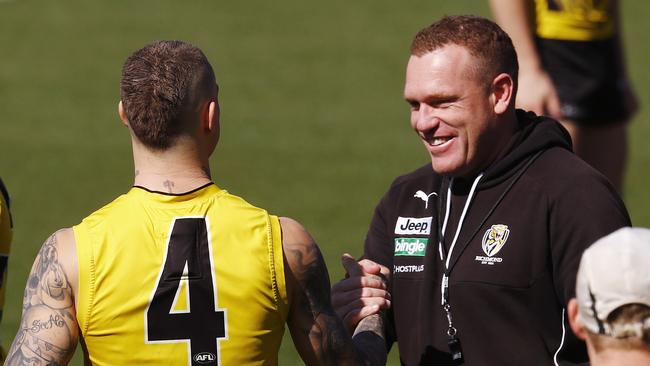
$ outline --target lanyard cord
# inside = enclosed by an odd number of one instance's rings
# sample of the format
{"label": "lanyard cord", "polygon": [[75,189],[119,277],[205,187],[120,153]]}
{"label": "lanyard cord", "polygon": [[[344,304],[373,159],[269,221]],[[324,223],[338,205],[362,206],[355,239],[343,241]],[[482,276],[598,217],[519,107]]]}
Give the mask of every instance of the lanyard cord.
{"label": "lanyard cord", "polygon": [[446,261],[443,255],[443,241],[450,212],[451,204],[451,191],[454,180],[452,177],[448,188],[446,204],[447,204],[441,235],[439,239],[439,251],[441,256],[441,260],[445,260],[445,270],[443,276],[441,283],[441,304],[445,306],[448,284],[448,277],[447,272],[452,254],[461,230],[463,223],[471,202],[473,198],[478,184],[484,173],[480,173],[476,178],[473,183],[469,193],[462,212],[458,222],[455,234],[448,252],[446,256]]}
{"label": "lanyard cord", "polygon": [[452,178],[449,185],[448,190],[446,197],[446,209],[442,227],[439,237],[439,252],[441,261],[444,261],[444,256],[443,243],[442,243],[446,229],[450,212],[451,198],[451,187],[453,183],[453,178]]}

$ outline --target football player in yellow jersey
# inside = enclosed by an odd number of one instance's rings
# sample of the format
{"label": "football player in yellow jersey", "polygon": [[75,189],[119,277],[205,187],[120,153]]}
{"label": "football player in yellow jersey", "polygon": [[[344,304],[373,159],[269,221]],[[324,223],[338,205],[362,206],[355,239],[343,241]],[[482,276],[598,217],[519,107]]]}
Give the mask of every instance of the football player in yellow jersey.
{"label": "football player in yellow jersey", "polygon": [[497,22],[511,37],[518,53],[520,66],[520,85],[516,100],[517,107],[532,111],[540,115],[545,114],[560,120],[572,137],[574,152],[606,176],[620,192],[622,188],[627,156],[627,123],[636,112],[638,107],[637,99],[627,74],[622,43],[619,0],[490,0],[492,11]]}
{"label": "football player in yellow jersey", "polygon": [[[0,319],[2,318],[2,314],[4,303],[6,288],[6,281],[8,257],[10,250],[10,246],[12,238],[12,228],[13,226],[11,214],[9,210],[10,198],[6,187],[0,178],[0,282]],[[4,361],[5,353],[4,349],[0,345],[0,359]]]}
{"label": "football player in yellow jersey", "polygon": [[[158,41],[132,54],[123,66],[119,115],[131,134],[135,171],[134,187],[72,228],[59,230],[46,240],[34,263],[25,291],[21,324],[8,355],[7,365],[68,364],[80,339],[89,365],[277,365],[277,354],[286,322],[300,356],[309,365],[385,364],[385,356],[360,351],[365,343],[377,339],[379,324],[368,322],[351,338],[331,307],[329,278],[321,253],[307,231],[295,220],[273,216],[212,184],[208,160],[219,140],[218,89],[212,67],[199,49],[181,41]],[[377,275],[363,280],[381,282]]]}

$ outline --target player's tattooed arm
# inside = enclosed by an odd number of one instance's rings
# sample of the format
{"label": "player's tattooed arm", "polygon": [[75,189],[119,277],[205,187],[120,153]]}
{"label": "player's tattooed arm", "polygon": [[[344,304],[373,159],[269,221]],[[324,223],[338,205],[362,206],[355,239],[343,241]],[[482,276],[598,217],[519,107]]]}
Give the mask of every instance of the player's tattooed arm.
{"label": "player's tattooed arm", "polygon": [[366,365],[385,365],[387,360],[387,348],[385,338],[384,317],[384,313],[382,312],[376,314],[370,315],[359,321],[353,336],[353,341],[357,349],[362,355],[362,357],[365,361]]}
{"label": "player's tattooed arm", "polygon": [[302,226],[296,221],[286,218],[281,218],[285,264],[285,271],[290,304],[289,316],[287,322],[295,345],[303,361],[308,365],[364,365],[361,353],[357,351],[347,330],[331,306],[329,275],[319,248]]}
{"label": "player's tattooed arm", "polygon": [[72,233],[62,230],[49,237],[42,246],[32,267],[24,293],[22,318],[15,338],[8,353],[5,365],[67,365],[74,353],[79,335],[79,330],[77,325],[73,292],[70,280],[70,275],[66,269],[67,259],[62,261],[61,252],[68,254],[68,242],[62,245],[59,241],[61,236],[65,242]]}

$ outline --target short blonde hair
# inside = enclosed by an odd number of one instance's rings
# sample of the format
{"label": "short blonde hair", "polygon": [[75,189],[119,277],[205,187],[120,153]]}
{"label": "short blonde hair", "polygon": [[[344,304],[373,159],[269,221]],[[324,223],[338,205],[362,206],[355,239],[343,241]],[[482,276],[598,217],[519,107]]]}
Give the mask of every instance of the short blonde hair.
{"label": "short blonde hair", "polygon": [[[640,304],[629,304],[620,307],[611,312],[607,318],[607,322],[612,329],[617,329],[618,336],[601,335],[587,331],[588,337],[596,352],[609,348],[621,349],[625,350],[630,349],[642,349],[650,351],[650,307]],[[639,326],[645,323],[645,326]]]}

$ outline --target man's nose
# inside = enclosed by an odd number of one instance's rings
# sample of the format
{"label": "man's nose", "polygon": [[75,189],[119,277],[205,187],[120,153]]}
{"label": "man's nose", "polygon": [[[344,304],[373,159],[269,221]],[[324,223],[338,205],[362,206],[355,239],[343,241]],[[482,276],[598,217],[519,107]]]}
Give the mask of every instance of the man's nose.
{"label": "man's nose", "polygon": [[435,114],[434,109],[427,105],[423,103],[420,107],[417,112],[415,124],[415,128],[420,131],[426,131],[430,130],[435,127],[439,124],[439,120]]}

